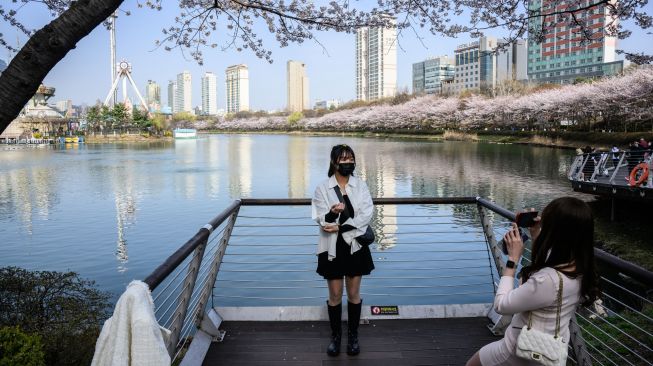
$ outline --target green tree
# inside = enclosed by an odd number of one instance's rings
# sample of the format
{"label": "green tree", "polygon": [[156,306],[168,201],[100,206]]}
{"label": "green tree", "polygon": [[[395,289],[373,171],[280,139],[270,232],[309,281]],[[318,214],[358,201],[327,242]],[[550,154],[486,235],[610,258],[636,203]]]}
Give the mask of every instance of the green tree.
{"label": "green tree", "polygon": [[295,127],[301,119],[305,118],[304,117],[302,113],[303,112],[294,112],[288,116],[287,120],[290,127]]}
{"label": "green tree", "polygon": [[122,103],[116,103],[111,111],[111,115],[114,119],[114,123],[116,126],[123,127],[128,118],[128,115],[127,110],[124,104]]}
{"label": "green tree", "polygon": [[87,122],[89,127],[93,129],[97,127],[101,119],[101,112],[99,107],[97,106],[92,106],[87,110],[86,117]]}
{"label": "green tree", "polygon": [[41,366],[45,364],[41,341],[39,335],[28,335],[21,331],[19,327],[2,327],[0,330],[0,365],[5,366],[15,365],[26,366]]}
{"label": "green tree", "polygon": [[138,107],[134,107],[132,113],[132,119],[137,126],[141,128],[146,128],[151,126],[152,125],[149,119],[147,111],[143,111],[139,108]]}
{"label": "green tree", "polygon": [[110,316],[109,294],[96,289],[94,282],[83,279],[73,272],[29,271],[15,267],[0,268],[0,327],[20,327],[24,332],[39,335],[42,341],[46,364],[51,365],[86,365],[90,363],[94,352],[95,342],[99,334],[102,322]]}

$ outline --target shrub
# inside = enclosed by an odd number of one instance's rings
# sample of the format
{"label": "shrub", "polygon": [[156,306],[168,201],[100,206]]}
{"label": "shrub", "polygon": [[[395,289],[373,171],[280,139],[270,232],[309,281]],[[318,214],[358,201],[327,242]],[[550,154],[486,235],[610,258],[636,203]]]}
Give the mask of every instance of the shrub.
{"label": "shrub", "polygon": [[95,342],[101,329],[102,322],[109,317],[109,294],[94,288],[94,282],[82,279],[74,272],[29,271],[15,267],[0,268],[0,327],[19,327],[25,332],[40,336],[47,365],[77,365],[90,364],[94,352]]}
{"label": "shrub", "polygon": [[303,114],[300,112],[294,112],[286,119],[288,120],[288,124],[292,127],[296,126],[299,121],[303,118],[304,118]]}
{"label": "shrub", "polygon": [[4,327],[0,329],[0,365],[7,366],[39,366],[44,365],[44,355],[41,344],[40,337],[36,335],[29,335],[24,333],[17,327]]}

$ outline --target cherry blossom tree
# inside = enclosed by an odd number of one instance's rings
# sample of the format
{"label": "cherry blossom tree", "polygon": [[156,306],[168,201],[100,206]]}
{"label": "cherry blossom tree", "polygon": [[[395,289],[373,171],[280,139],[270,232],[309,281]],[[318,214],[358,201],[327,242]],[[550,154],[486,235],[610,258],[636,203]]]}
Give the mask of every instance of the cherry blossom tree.
{"label": "cherry blossom tree", "polygon": [[[635,71],[622,76],[606,78],[596,82],[574,85],[568,85],[527,94],[492,97],[476,95],[463,98],[459,97],[421,96],[399,105],[384,104],[340,110],[315,118],[305,118],[299,121],[297,128],[308,130],[351,131],[413,131],[451,128],[466,129],[493,128],[555,128],[564,120],[572,120],[588,126],[593,122],[609,119],[618,120],[620,128],[625,123],[639,123],[643,121],[653,121],[653,111],[650,107],[653,103],[653,67],[641,67]],[[223,120],[217,124],[216,128],[230,130],[287,130],[289,126],[285,117],[262,117],[264,118]]]}

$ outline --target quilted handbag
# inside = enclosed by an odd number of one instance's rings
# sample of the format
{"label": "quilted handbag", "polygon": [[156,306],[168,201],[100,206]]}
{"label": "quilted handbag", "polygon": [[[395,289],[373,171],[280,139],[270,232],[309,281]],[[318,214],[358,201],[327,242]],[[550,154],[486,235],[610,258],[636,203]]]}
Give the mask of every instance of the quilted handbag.
{"label": "quilted handbag", "polygon": [[562,298],[563,281],[560,273],[556,271],[559,278],[559,287],[557,297],[558,306],[557,307],[555,336],[553,335],[536,330],[531,327],[532,323],[532,312],[529,313],[528,325],[523,327],[517,340],[516,355],[520,358],[529,360],[547,366],[562,366],[566,365],[568,350],[567,344],[559,334],[560,324],[560,317]]}

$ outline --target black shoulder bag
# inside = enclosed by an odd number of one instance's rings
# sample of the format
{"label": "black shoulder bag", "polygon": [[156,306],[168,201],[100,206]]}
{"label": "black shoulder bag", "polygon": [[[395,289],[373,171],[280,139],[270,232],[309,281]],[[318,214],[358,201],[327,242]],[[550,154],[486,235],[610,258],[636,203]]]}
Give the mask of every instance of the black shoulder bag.
{"label": "black shoulder bag", "polygon": [[[355,238],[359,244],[363,245],[368,246],[374,242],[375,238],[374,232],[369,224],[368,225],[365,233]],[[334,187],[335,192],[338,197],[339,201],[345,205],[345,209],[347,212],[347,216],[352,217],[348,210],[347,206],[345,202],[342,194],[338,185]]]}

